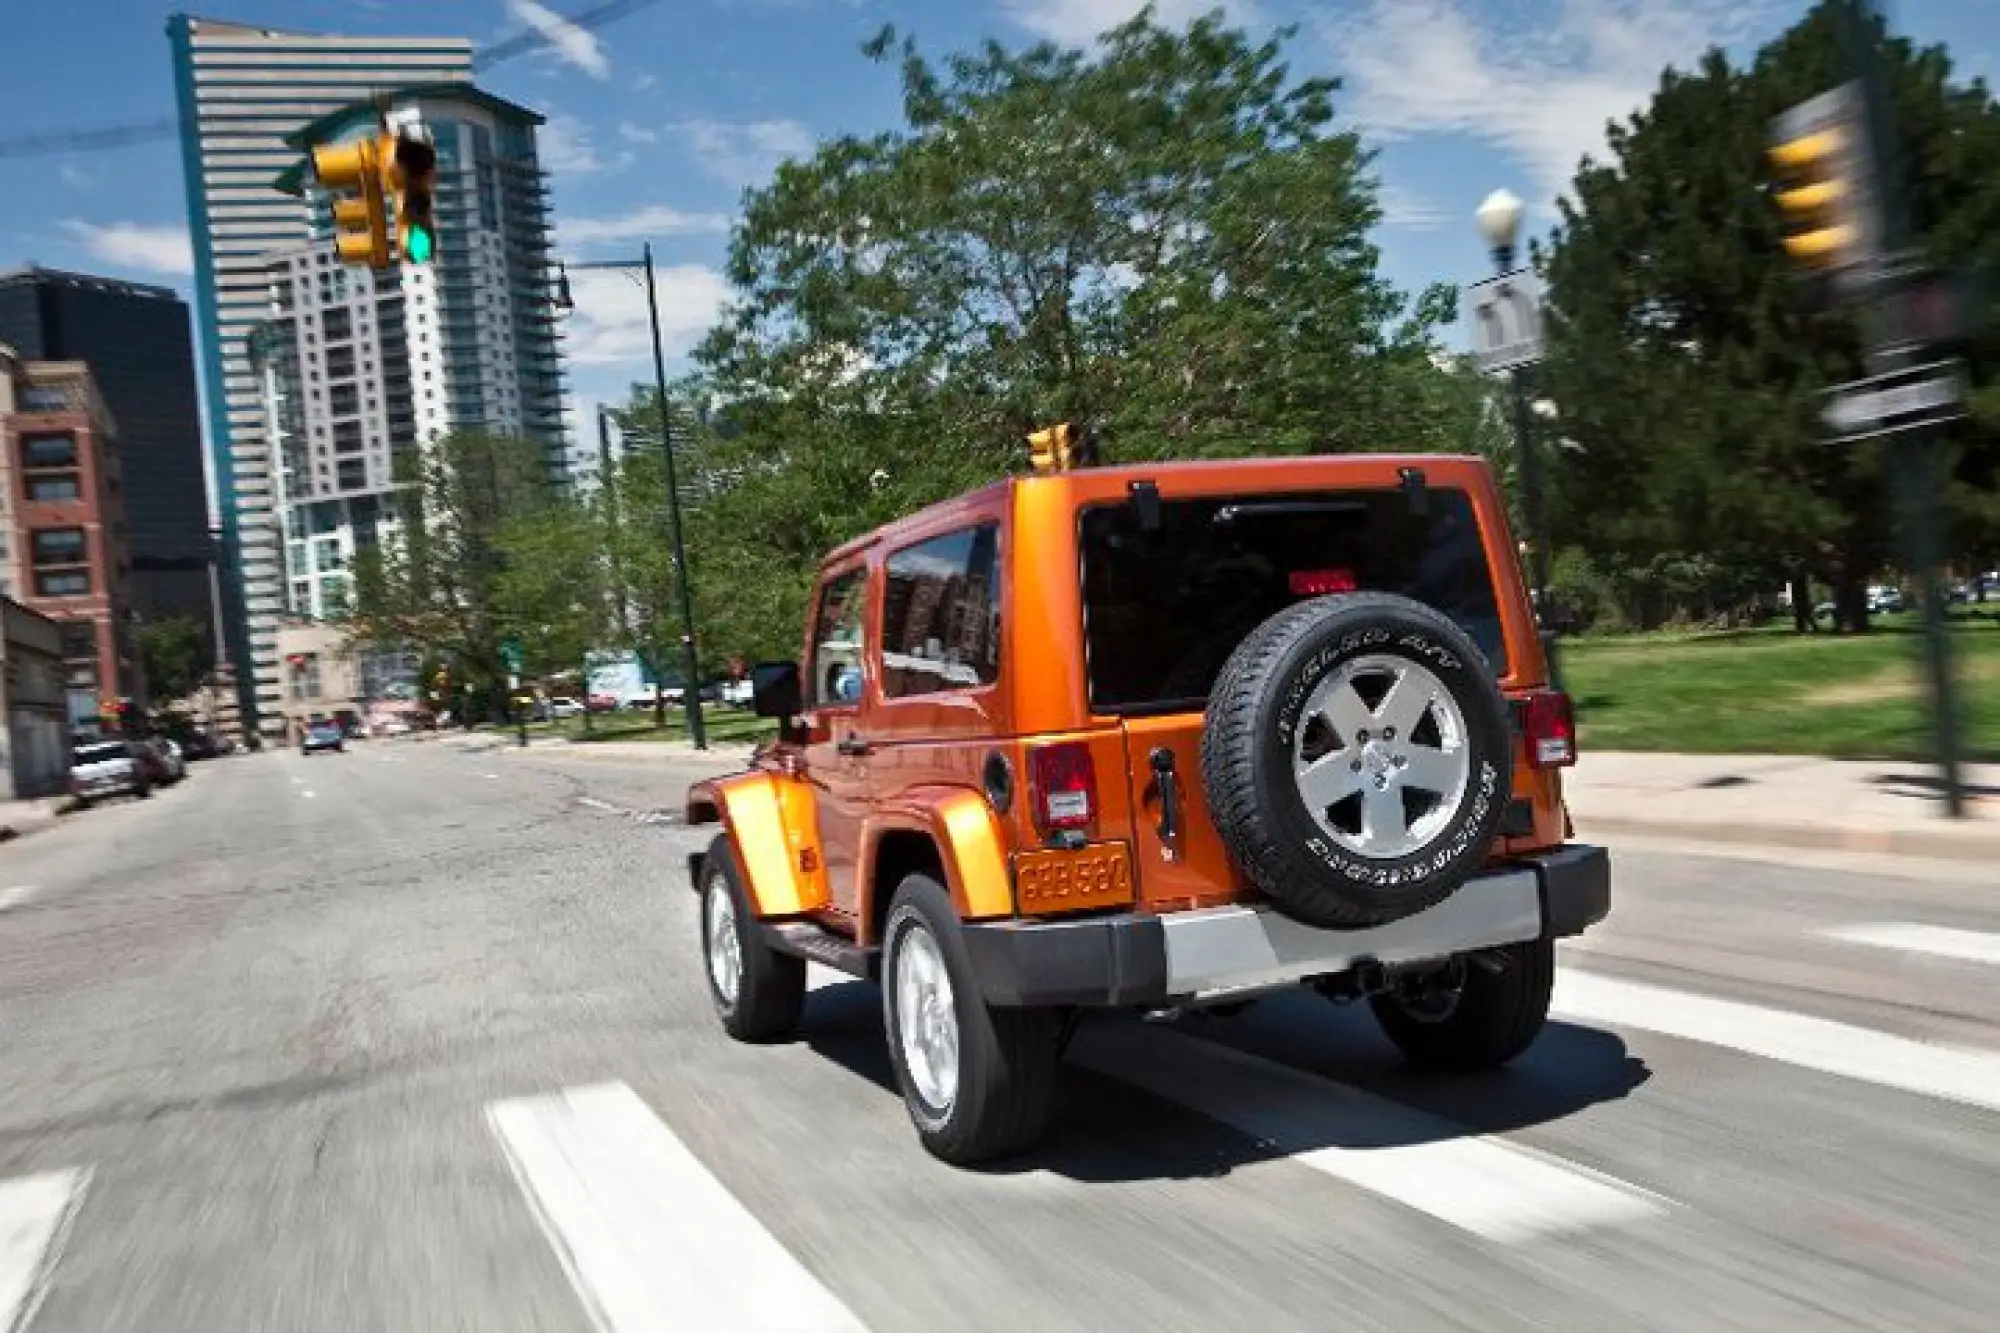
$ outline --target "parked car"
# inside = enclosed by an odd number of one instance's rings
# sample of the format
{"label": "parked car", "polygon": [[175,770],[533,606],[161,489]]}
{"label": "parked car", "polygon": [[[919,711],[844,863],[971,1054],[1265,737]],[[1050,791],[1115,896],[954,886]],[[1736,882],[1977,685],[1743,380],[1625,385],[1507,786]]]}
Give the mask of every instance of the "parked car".
{"label": "parked car", "polygon": [[142,799],[150,797],[154,783],[140,750],[133,742],[119,737],[78,743],[74,749],[68,779],[69,789],[80,805],[85,807],[107,797],[127,795]]}

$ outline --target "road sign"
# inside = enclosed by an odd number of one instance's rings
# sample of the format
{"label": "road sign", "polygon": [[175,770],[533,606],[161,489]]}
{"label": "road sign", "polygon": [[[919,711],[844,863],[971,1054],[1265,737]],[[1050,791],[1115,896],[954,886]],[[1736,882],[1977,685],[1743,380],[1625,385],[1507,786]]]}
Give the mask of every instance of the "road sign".
{"label": "road sign", "polygon": [[1537,363],[1542,356],[1541,283],[1531,269],[1521,269],[1467,286],[1466,299],[1471,325],[1472,358],[1479,369],[1488,373],[1508,370]]}
{"label": "road sign", "polygon": [[518,675],[524,668],[524,649],[519,639],[507,638],[501,645],[501,655],[510,673]]}
{"label": "road sign", "polygon": [[1963,363],[1956,358],[1892,371],[1838,387],[1825,393],[1822,417],[1831,430],[1830,442],[1841,443],[1877,437],[1953,420],[1966,415],[1966,387]]}

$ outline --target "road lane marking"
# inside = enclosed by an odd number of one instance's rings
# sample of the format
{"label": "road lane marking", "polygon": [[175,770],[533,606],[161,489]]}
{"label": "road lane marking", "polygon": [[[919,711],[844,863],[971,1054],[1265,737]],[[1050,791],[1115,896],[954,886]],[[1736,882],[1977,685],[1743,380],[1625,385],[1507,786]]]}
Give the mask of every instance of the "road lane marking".
{"label": "road lane marking", "polygon": [[1644,1030],[1874,1084],[1993,1110],[2000,1110],[2000,1053],[1925,1042],[1839,1022],[1564,968],[1558,971],[1551,1013],[1570,1020]]}
{"label": "road lane marking", "polygon": [[1823,935],[1843,942],[1932,955],[1957,961],[2000,964],[2000,934],[1913,923],[1860,923],[1825,929]]}
{"label": "road lane marking", "polygon": [[508,1163],[593,1322],[602,1333],[677,1333],[686,1329],[772,1330],[864,1333],[865,1326],[727,1191],[627,1085],[608,1083],[490,1104],[485,1112]]}
{"label": "road lane marking", "polygon": [[1602,1173],[1522,1146],[1480,1136],[1465,1125],[1233,1048],[1157,1028],[1121,1028],[1115,1032],[1080,1033],[1070,1060],[1236,1129],[1296,1163],[1415,1209],[1486,1239],[1505,1244],[1664,1216],[1672,1201]]}
{"label": "road lane marking", "polygon": [[27,1328],[39,1306],[91,1177],[90,1169],[57,1171],[0,1182],[0,1329],[20,1333]]}
{"label": "road lane marking", "polygon": [[625,813],[618,807],[595,798],[587,796],[577,797],[578,804],[600,811],[615,814]]}
{"label": "road lane marking", "polygon": [[314,798],[315,794],[312,790],[306,789],[302,789],[300,793],[301,797],[309,799]]}
{"label": "road lane marking", "polygon": [[22,885],[0,889],[0,913],[24,904],[40,892],[39,885]]}

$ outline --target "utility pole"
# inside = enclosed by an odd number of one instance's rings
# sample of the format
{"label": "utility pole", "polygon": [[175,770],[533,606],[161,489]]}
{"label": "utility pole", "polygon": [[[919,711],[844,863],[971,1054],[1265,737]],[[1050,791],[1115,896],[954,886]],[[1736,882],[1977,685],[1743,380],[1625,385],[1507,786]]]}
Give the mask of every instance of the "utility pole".
{"label": "utility pole", "polygon": [[707,749],[700,695],[700,683],[689,573],[686,560],[682,516],[672,440],[671,415],[665,374],[651,246],[649,241],[642,246],[655,373],[661,448],[672,532],[673,554],[677,576],[686,678],[683,700],[690,740],[696,750]]}

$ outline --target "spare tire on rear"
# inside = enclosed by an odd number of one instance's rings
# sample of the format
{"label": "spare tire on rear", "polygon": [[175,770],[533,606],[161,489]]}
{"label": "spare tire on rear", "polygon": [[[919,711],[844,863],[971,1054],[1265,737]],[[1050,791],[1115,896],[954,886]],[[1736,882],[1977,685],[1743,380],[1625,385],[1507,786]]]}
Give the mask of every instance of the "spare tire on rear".
{"label": "spare tire on rear", "polygon": [[1428,606],[1397,594],[1355,593],[1318,598],[1291,606],[1258,626],[1233,652],[1210,691],[1201,750],[1202,780],[1213,822],[1237,865],[1254,885],[1285,913],[1315,925],[1350,928],[1381,924],[1417,913],[1444,900],[1482,866],[1512,795],[1511,739],[1504,702],[1485,656],[1457,625]]}

